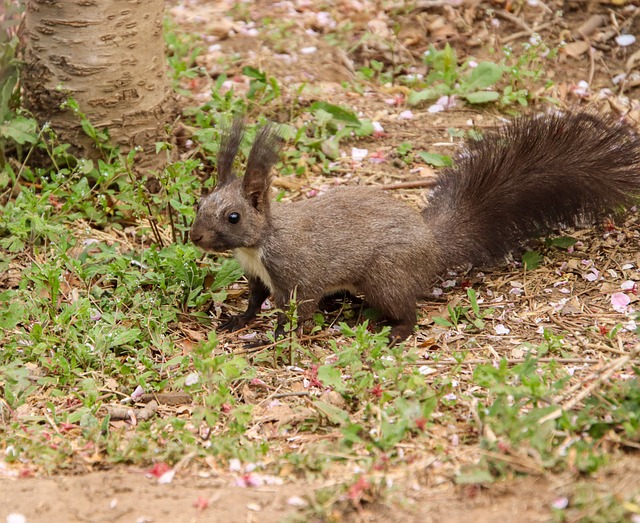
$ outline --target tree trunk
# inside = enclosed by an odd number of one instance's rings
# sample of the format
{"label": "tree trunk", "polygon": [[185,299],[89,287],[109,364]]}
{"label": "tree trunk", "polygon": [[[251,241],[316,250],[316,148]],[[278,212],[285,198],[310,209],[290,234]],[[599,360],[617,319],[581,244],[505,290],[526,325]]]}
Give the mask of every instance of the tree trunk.
{"label": "tree trunk", "polygon": [[153,169],[161,167],[164,162],[164,155],[155,155],[155,142],[168,140],[167,128],[175,114],[175,100],[167,78],[162,29],[164,0],[26,0],[25,32],[26,36],[25,65],[21,78],[24,91],[24,104],[34,115],[40,123],[49,122],[62,142],[72,143],[74,154],[87,158],[100,157],[92,140],[82,130],[78,116],[68,109],[60,109],[60,104],[70,96],[78,102],[80,109],[97,129],[109,129],[111,142],[125,152],[138,145],[145,151],[136,155],[138,169]]}

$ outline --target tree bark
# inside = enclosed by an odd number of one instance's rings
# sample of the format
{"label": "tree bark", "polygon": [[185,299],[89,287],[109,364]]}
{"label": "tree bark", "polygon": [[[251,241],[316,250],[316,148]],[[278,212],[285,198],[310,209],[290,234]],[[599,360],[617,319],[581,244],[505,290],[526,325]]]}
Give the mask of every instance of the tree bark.
{"label": "tree bark", "polygon": [[165,160],[164,155],[155,155],[155,141],[169,141],[167,129],[176,112],[176,103],[167,77],[162,29],[164,0],[27,0],[25,20],[26,46],[24,67],[21,78],[24,94],[24,104],[41,124],[49,122],[62,142],[72,143],[74,155],[96,159],[100,155],[92,140],[82,130],[78,116],[68,109],[60,109],[60,105],[70,96],[78,102],[80,109],[97,129],[109,129],[111,143],[126,152],[137,145],[145,151],[135,155],[139,169],[153,169],[161,167]]}

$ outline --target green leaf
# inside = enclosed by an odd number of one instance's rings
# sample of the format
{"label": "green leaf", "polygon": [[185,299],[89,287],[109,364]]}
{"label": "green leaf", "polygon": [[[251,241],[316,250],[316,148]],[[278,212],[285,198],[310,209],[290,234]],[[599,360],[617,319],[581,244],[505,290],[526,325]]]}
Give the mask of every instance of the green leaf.
{"label": "green leaf", "polygon": [[0,137],[9,139],[21,145],[28,143],[35,143],[37,139],[36,123],[34,120],[25,118],[21,116],[18,116],[13,119],[5,123],[0,124]]}
{"label": "green leaf", "polygon": [[84,159],[84,158],[78,160],[78,164],[79,172],[85,175],[89,174],[93,171],[94,167],[93,161],[90,159]]}
{"label": "green leaf", "polygon": [[433,322],[438,325],[449,328],[451,327],[455,327],[455,325],[451,322],[441,317],[435,316],[437,317],[433,317]]}
{"label": "green leaf", "polygon": [[211,286],[211,290],[215,290],[224,287],[237,280],[243,273],[243,271],[239,264],[234,260],[225,260],[216,275],[216,278]]}
{"label": "green leaf", "polygon": [[317,410],[326,417],[333,423],[337,425],[347,425],[349,422],[349,417],[348,413],[341,409],[335,406],[320,400],[315,400],[313,403]]}
{"label": "green leaf", "polygon": [[356,136],[367,136],[372,135],[374,131],[374,127],[372,121],[368,119],[364,119],[360,121],[360,125],[355,131]]}
{"label": "green leaf", "polygon": [[546,245],[562,248],[568,248],[572,247],[576,244],[577,240],[575,238],[567,236],[562,237],[547,239],[545,242]]}
{"label": "green leaf", "polygon": [[284,123],[278,125],[278,132],[282,138],[286,141],[294,140],[298,131],[297,127]]}
{"label": "green leaf", "polygon": [[10,252],[18,252],[24,249],[26,243],[16,236],[9,236],[8,238],[4,238],[0,239],[0,247],[7,249]]}
{"label": "green leaf", "polygon": [[236,356],[232,360],[224,362],[221,366],[220,369],[221,372],[226,379],[236,379],[240,377],[246,369],[247,365],[247,361],[243,357]]}
{"label": "green leaf", "polygon": [[[9,119],[11,112],[10,104],[13,93],[18,80],[18,72],[16,68],[12,67],[6,67],[6,73],[0,74],[0,84],[2,87],[0,90],[0,122],[3,122]],[[3,46],[0,44],[0,55],[1,55]]]}
{"label": "green leaf", "polygon": [[474,68],[469,76],[468,81],[464,83],[468,90],[479,90],[487,88],[499,81],[502,76],[502,68],[493,62],[481,62],[478,66]]}
{"label": "green leaf", "polygon": [[343,436],[343,441],[350,449],[354,444],[362,442],[362,435],[366,434],[364,429],[360,424],[349,423],[341,429]]}
{"label": "green leaf", "polygon": [[540,264],[543,258],[539,252],[535,251],[528,251],[522,255],[522,260],[527,270],[532,270],[537,268]]}
{"label": "green leaf", "polygon": [[[403,142],[398,146],[397,151],[397,153],[401,156],[403,157],[410,153],[413,149],[413,144],[410,142]],[[424,153],[427,154],[429,153]]]}
{"label": "green leaf", "polygon": [[468,298],[470,302],[473,312],[478,316],[480,316],[480,311],[477,299],[477,295],[475,290],[473,288],[469,288],[467,291]]}
{"label": "green leaf", "polygon": [[455,478],[456,483],[464,485],[467,484],[493,483],[495,479],[488,470],[479,468],[474,468],[461,473]]}
{"label": "green leaf", "polygon": [[339,158],[340,154],[339,140],[334,136],[326,140],[321,143],[321,149],[322,153],[326,155],[329,159],[333,160]]}
{"label": "green leaf", "polygon": [[335,388],[339,388],[342,384],[342,377],[340,369],[327,365],[318,367],[318,378],[325,386],[329,386]]}
{"label": "green leaf", "polygon": [[98,132],[94,125],[88,120],[88,119],[85,118],[81,119],[81,126],[85,133],[90,137],[95,140],[96,140],[98,136]]}
{"label": "green leaf", "polygon": [[485,326],[485,322],[482,319],[478,318],[476,319],[475,319],[471,322],[475,328],[476,327],[479,330],[483,330]]}
{"label": "green leaf", "polygon": [[246,66],[242,68],[242,74],[249,77],[260,81],[266,83],[267,81],[267,74],[262,71],[256,68],[250,66]]}
{"label": "green leaf", "polygon": [[403,417],[392,422],[385,416],[382,420],[380,428],[381,436],[377,443],[384,450],[393,448],[401,441],[403,440],[408,431],[408,422],[407,418]]}
{"label": "green leaf", "polygon": [[429,88],[421,91],[411,91],[408,97],[408,101],[409,105],[417,105],[423,102],[437,99],[441,94],[438,89],[434,88]]}
{"label": "green leaf", "polygon": [[324,111],[329,114],[335,119],[353,126],[360,126],[361,122],[353,112],[340,106],[321,101],[316,101],[310,106],[310,110],[315,113],[317,111]]}
{"label": "green leaf", "polygon": [[434,153],[430,153],[425,151],[421,151],[416,154],[421,159],[426,163],[435,167],[447,167],[452,165],[452,161],[451,157]]}
{"label": "green leaf", "polygon": [[470,93],[463,95],[466,100],[472,104],[479,104],[491,102],[497,100],[499,97],[499,93],[495,91],[480,91],[478,92]]}
{"label": "green leaf", "polygon": [[[27,321],[28,319],[25,309],[21,303],[13,301],[0,312],[0,328],[3,330],[10,330],[14,328],[22,321]],[[0,298],[5,297],[7,293],[1,293]]]}
{"label": "green leaf", "polygon": [[332,122],[333,116],[329,112],[319,109],[313,112],[316,119],[317,125],[320,127],[326,127],[328,123]]}
{"label": "green leaf", "polygon": [[115,347],[131,343],[140,339],[141,332],[140,329],[132,328],[118,333],[110,339],[110,346]]}

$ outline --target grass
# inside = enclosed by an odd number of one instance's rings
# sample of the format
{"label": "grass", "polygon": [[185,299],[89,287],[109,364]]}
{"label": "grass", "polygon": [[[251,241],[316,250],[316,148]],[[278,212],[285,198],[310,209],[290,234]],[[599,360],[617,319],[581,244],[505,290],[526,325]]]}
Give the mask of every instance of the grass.
{"label": "grass", "polygon": [[[177,464],[187,457],[195,469],[213,461],[224,468],[235,458],[269,474],[284,475],[293,468],[306,477],[341,477],[332,487],[319,490],[310,501],[309,515],[329,516],[338,504],[348,511],[389,495],[385,473],[412,464],[429,452],[459,484],[485,484],[523,474],[565,471],[589,475],[604,465],[615,448],[637,447],[640,438],[638,349],[619,328],[599,341],[605,348],[624,347],[626,361],[603,362],[592,376],[587,369],[576,379],[566,362],[579,357],[579,346],[550,331],[529,336],[518,359],[495,353],[493,327],[502,320],[505,304],[491,301],[483,288],[453,295],[446,311],[429,325],[434,339],[389,348],[385,330],[375,331],[354,304],[342,304],[341,314],[318,319],[318,328],[311,337],[291,338],[269,350],[253,351],[218,336],[210,314],[235,307],[240,269],[233,260],[203,255],[186,240],[197,197],[211,182],[200,175],[215,162],[219,121],[237,111],[274,111],[284,103],[280,81],[260,69],[245,67],[250,87],[243,96],[223,89],[224,75],[213,84],[210,101],[185,111],[185,120],[192,130],[195,152],[168,164],[158,178],[164,190],[151,196],[131,174],[131,159],[108,147],[108,137],[97,132],[76,108],[86,131],[105,152],[99,163],[70,157],[49,128],[40,129],[19,109],[12,87],[1,101],[5,117],[0,140],[4,156],[0,178],[0,315],[0,446],[6,462],[26,473],[55,473],[126,464],[149,467],[156,463]],[[332,174],[344,145],[373,135],[372,121],[341,104],[317,101],[290,107],[294,125],[282,127],[291,144],[278,169],[282,175],[303,176],[314,164],[323,174]],[[522,77],[532,78],[519,58],[510,73],[504,63],[485,62],[473,70],[459,65],[454,50],[448,46],[426,58],[433,74],[409,101],[418,103],[442,94],[457,94],[471,103],[494,101],[507,106],[532,100],[519,89]],[[182,409],[162,402],[157,416],[134,423],[110,419],[113,406],[130,404],[137,387],[148,393],[188,393],[190,400]],[[176,86],[199,73],[193,68],[199,47],[169,31],[170,62]],[[405,142],[397,144],[403,163],[411,165],[424,155]],[[31,167],[27,160],[34,149],[44,150],[52,161],[49,168]],[[384,64],[373,62],[365,73],[367,82],[386,81]],[[614,380],[602,378],[623,369],[636,375]],[[466,461],[454,453],[460,446],[472,450]],[[580,385],[596,384],[591,393],[580,397]],[[343,469],[359,470],[355,479],[344,480]],[[629,506],[616,505],[623,515],[634,512]],[[613,500],[601,496],[602,513]],[[511,80],[498,90],[498,81],[510,75]],[[266,311],[263,320],[269,324],[273,311]]]}

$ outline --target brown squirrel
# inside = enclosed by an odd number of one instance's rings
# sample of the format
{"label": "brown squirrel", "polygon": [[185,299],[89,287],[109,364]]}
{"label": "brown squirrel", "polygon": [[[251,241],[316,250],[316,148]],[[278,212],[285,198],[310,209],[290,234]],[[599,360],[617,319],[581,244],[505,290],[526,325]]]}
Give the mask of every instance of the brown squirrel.
{"label": "brown squirrel", "polygon": [[[361,295],[392,324],[391,338],[399,342],[411,334],[416,323],[416,300],[428,296],[435,278],[446,270],[463,264],[484,265],[496,262],[531,238],[550,232],[554,227],[575,225],[632,204],[640,195],[640,135],[625,121],[588,112],[561,112],[518,117],[501,128],[486,134],[482,140],[469,142],[452,167],[441,170],[422,212],[400,202],[379,189],[370,187],[335,188],[320,196],[293,203],[271,203],[271,169],[278,159],[281,140],[270,123],[259,130],[249,154],[244,178],[236,175],[232,165],[244,135],[244,123],[238,119],[222,133],[218,162],[218,176],[216,189],[201,199],[190,235],[195,244],[206,251],[233,251],[248,279],[250,293],[247,312],[230,318],[220,329],[237,330],[254,320],[267,296],[272,295],[277,307],[283,311],[293,296],[297,299],[299,321],[310,319],[323,296],[343,290]],[[282,333],[285,319],[280,312],[276,333]]]}

